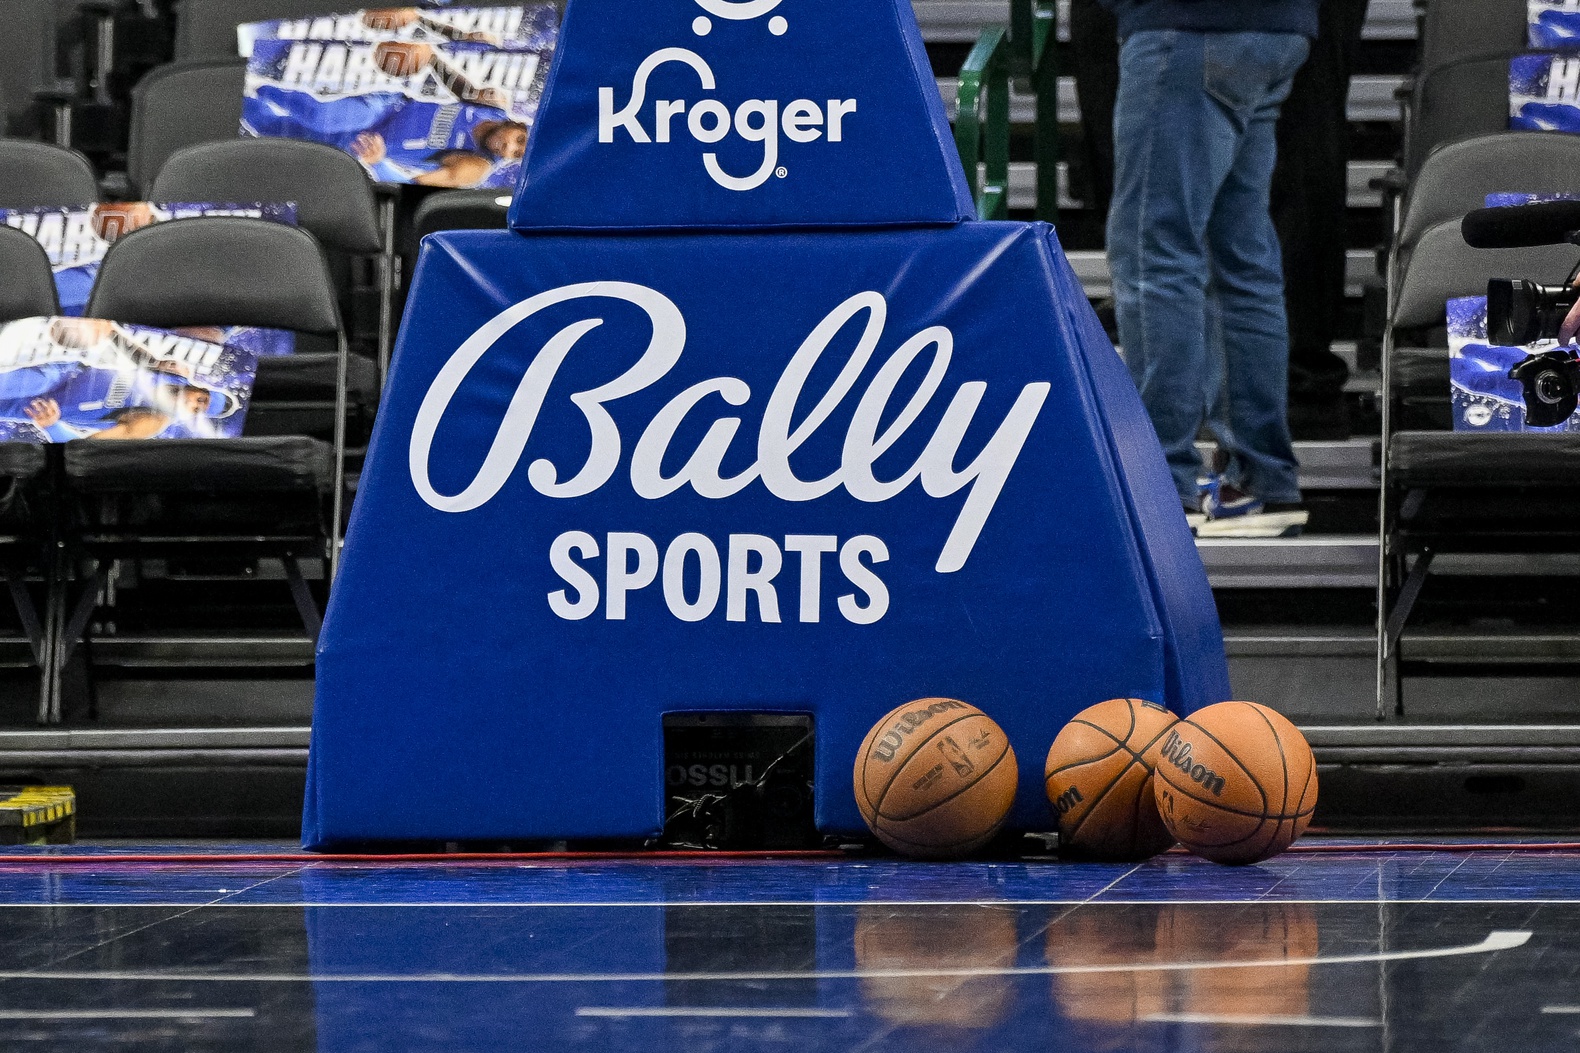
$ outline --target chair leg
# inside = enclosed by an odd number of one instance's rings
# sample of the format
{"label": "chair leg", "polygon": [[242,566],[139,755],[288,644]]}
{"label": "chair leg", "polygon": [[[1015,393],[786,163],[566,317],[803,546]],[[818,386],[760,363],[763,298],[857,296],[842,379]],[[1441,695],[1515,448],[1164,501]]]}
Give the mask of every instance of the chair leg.
{"label": "chair leg", "polygon": [[[113,561],[96,562],[69,620],[64,620],[54,651],[54,665],[51,678],[51,723],[59,723],[62,718],[62,681],[66,665],[77,646],[97,605],[98,594],[107,582]],[[63,601],[58,608],[60,618],[65,619],[65,605]]]}
{"label": "chair leg", "polygon": [[282,560],[293,599],[304,628],[316,647],[322,629],[322,618],[303,575],[297,558],[293,555],[284,557]]}

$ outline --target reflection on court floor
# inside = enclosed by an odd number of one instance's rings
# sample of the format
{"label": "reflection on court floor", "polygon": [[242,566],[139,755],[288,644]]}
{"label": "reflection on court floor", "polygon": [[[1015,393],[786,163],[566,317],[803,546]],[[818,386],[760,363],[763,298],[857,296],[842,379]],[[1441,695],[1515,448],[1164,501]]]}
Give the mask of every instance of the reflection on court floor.
{"label": "reflection on court floor", "polygon": [[1565,854],[1376,852],[1287,858],[1237,871],[1174,855],[1137,867],[1092,867],[1048,862],[919,866],[885,860],[356,866],[312,862],[71,866],[0,858],[0,1047],[34,1049],[412,1051],[528,1050],[1073,1051],[1573,1050],[1580,1027],[1580,868]]}

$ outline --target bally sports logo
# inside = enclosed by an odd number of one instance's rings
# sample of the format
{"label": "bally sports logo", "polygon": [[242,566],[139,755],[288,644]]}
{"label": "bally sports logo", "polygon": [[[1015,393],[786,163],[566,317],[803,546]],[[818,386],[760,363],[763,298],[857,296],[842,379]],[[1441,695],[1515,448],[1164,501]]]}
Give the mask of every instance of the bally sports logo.
{"label": "bally sports logo", "polygon": [[[611,482],[624,462],[631,491],[651,502],[687,487],[703,498],[722,501],[757,483],[783,502],[812,502],[841,489],[861,503],[884,503],[917,485],[933,500],[965,494],[933,569],[947,574],[963,569],[1012,471],[1052,387],[1047,381],[1026,384],[1000,421],[977,422],[987,383],[969,380],[943,393],[955,341],[948,327],[930,326],[898,343],[859,392],[857,387],[884,340],[889,304],[876,290],[858,293],[833,308],[790,357],[757,414],[753,465],[730,475],[722,467],[746,420],[722,407],[746,407],[755,397],[747,381],[730,376],[705,379],[678,390],[648,420],[620,423],[613,411],[622,399],[661,384],[681,359],[687,340],[687,322],[675,303],[651,287],[607,280],[549,290],[514,305],[483,325],[452,354],[432,381],[414,420],[409,447],[409,474],[421,500],[442,513],[466,513],[490,502],[517,470],[561,367],[586,335],[604,324],[597,301],[620,301],[643,311],[651,335],[637,361],[588,388],[560,394],[586,423],[587,452],[577,465],[536,458],[527,467],[526,480],[537,493],[555,499],[584,498]],[[662,580],[665,605],[679,621],[703,621],[722,604],[728,621],[749,620],[748,600],[755,597],[759,622],[780,622],[779,589],[799,588],[796,618],[803,623],[821,620],[823,558],[834,555],[846,580],[859,591],[838,598],[835,607],[846,621],[866,625],[883,618],[889,596],[870,566],[890,558],[884,541],[873,536],[785,535],[783,541],[757,534],[730,534],[722,558],[716,541],[695,530],[673,539],[662,559],[655,539],[636,532],[611,532],[601,547],[590,533],[573,531],[557,537],[550,552],[552,568],[576,591],[550,594],[550,608],[567,621],[590,617],[601,607],[608,620],[625,619],[628,594]],[[430,476],[430,463],[442,421],[470,372],[512,329],[540,312],[561,304],[580,304],[586,316],[568,323],[531,355],[479,469],[458,493],[439,493]],[[796,452],[826,428],[838,409],[855,401],[843,431],[840,466],[818,478],[796,469]],[[941,393],[947,402],[913,465],[878,476],[875,465],[912,428]],[[815,368],[847,327],[861,334],[838,369]],[[785,551],[801,555],[799,585],[776,584]],[[607,558],[602,587],[577,559]],[[708,425],[693,447],[670,452],[682,430],[695,436],[699,422]],[[904,395],[900,382],[916,365],[924,376]],[[690,586],[689,564],[700,568],[701,580]],[[969,433],[974,454],[963,451]]]}
{"label": "bally sports logo", "polygon": [[[779,165],[780,137],[803,145],[823,139],[835,144],[844,140],[847,119],[858,111],[856,99],[796,100],[744,99],[732,108],[720,99],[656,99],[648,106],[648,81],[664,65],[677,63],[693,69],[704,92],[715,92],[718,86],[714,71],[704,58],[688,48],[668,47],[651,53],[635,70],[625,104],[617,109],[614,86],[599,87],[598,142],[613,145],[620,131],[634,144],[667,144],[683,133],[702,145],[718,144],[733,134],[747,142],[761,144],[762,158],[756,170],[746,176],[726,172],[716,151],[702,153],[703,168],[716,184],[731,191],[746,192],[762,187],[772,176],[786,177],[789,170]],[[783,0],[695,0],[705,12],[730,21],[748,21],[762,17],[777,8]],[[693,21],[692,30],[697,36],[708,36],[714,23],[704,14]],[[783,36],[790,26],[782,15],[769,19],[769,33]]]}

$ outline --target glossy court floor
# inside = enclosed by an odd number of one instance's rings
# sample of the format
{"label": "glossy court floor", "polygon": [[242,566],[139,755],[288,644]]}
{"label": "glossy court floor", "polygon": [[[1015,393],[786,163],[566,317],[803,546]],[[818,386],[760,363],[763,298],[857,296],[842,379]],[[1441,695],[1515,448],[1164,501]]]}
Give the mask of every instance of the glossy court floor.
{"label": "glossy court floor", "polygon": [[1418,850],[1312,843],[1340,852],[1292,853],[1258,867],[1228,869],[1175,853],[1135,867],[1042,862],[933,865],[853,859],[368,864],[313,861],[66,862],[40,859],[36,850],[0,850],[0,1050],[486,1051],[993,1051],[1520,1051],[1580,1049],[1580,852]]}

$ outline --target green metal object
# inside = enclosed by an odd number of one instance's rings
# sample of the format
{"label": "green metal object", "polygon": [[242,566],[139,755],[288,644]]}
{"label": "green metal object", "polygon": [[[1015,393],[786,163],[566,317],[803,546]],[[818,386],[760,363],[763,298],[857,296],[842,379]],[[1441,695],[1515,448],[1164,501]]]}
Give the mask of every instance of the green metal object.
{"label": "green metal object", "polygon": [[1052,0],[1012,0],[1010,27],[986,27],[960,70],[955,138],[981,219],[1001,219],[1007,217],[1008,199],[1010,119],[1009,99],[1011,82],[1035,97],[1034,157],[1037,169],[1037,218],[1056,223],[1058,216],[1058,186],[1059,134],[1057,104],[1056,9]]}

